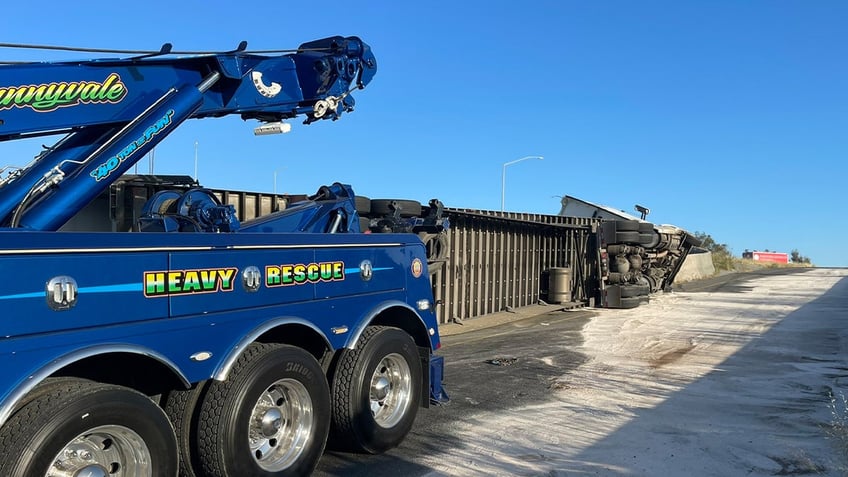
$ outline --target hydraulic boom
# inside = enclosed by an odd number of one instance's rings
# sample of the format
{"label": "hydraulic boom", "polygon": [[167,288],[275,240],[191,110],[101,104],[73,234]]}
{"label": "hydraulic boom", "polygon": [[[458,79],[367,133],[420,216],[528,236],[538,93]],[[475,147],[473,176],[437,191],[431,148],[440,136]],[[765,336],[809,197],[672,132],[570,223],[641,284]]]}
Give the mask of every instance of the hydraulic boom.
{"label": "hydraulic boom", "polygon": [[167,44],[159,53],[128,58],[71,62],[8,64],[0,65],[0,141],[55,134],[66,134],[57,143],[41,152],[29,166],[0,178],[0,226],[49,231],[57,230],[80,209],[132,166],[186,119],[239,114],[242,118],[274,123],[304,115],[306,124],[321,119],[338,119],[342,113],[352,111],[354,104],[350,92],[368,85],[376,72],[376,61],[368,46],[356,37],[332,37],[303,44],[295,52],[279,56],[266,56],[245,51],[245,43],[232,52],[173,56]]}

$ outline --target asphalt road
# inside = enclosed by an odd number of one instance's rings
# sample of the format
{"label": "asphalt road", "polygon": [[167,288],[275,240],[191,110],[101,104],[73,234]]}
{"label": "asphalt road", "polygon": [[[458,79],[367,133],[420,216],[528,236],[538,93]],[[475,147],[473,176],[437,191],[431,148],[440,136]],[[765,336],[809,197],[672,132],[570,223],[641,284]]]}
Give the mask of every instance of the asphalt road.
{"label": "asphalt road", "polygon": [[401,445],[385,454],[376,456],[331,452],[326,453],[313,476],[424,476],[432,471],[418,462],[416,456],[447,454],[458,444],[453,437],[452,429],[459,424],[476,422],[479,415],[495,411],[504,411],[550,400],[553,379],[584,363],[585,357],[573,351],[581,342],[581,330],[592,314],[591,310],[553,311],[521,320],[459,334],[442,337],[443,344],[439,354],[445,357],[445,387],[452,400],[449,404],[420,410],[412,431]]}
{"label": "asphalt road", "polygon": [[765,268],[760,270],[741,273],[727,273],[704,279],[673,285],[674,291],[689,292],[728,292],[745,291],[747,288],[746,282],[753,278],[758,276],[779,275],[787,275],[797,273],[803,273],[808,268]]}
{"label": "asphalt road", "polygon": [[[443,346],[440,354],[445,357],[445,386],[452,399],[450,404],[420,410],[414,427],[407,439],[397,448],[378,456],[342,453],[327,451],[314,475],[319,476],[434,476],[433,467],[425,465],[421,456],[442,456],[451,461],[469,453],[468,444],[458,440],[456,429],[471,426],[490,431],[486,426],[492,426],[491,416],[503,415],[553,402],[558,383],[555,379],[576,370],[589,358],[573,350],[581,349],[583,328],[596,312],[591,309],[546,311],[540,307],[540,313],[521,319],[500,313],[495,316],[479,318],[480,322],[499,323],[495,326],[479,328],[479,323],[469,323],[465,326],[449,325],[452,334],[443,337]],[[751,289],[751,279],[766,275],[785,275],[802,272],[804,269],[765,269],[753,272],[728,274],[675,286],[675,290],[690,293],[730,293],[742,296]],[[470,449],[471,454],[485,455],[489,449]],[[528,460],[539,456],[527,455]],[[569,435],[561,438],[568,442]]]}

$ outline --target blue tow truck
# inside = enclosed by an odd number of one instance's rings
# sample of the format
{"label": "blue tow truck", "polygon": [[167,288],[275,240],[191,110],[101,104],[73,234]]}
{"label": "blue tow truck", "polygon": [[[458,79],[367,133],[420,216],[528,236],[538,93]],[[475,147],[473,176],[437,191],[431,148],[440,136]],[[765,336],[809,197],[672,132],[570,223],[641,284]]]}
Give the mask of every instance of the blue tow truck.
{"label": "blue tow truck", "polygon": [[245,222],[206,189],[163,191],[150,198],[130,232],[59,231],[62,226],[186,120],[235,114],[261,123],[256,133],[286,130],[288,119],[335,120],[354,109],[353,92],[373,80],[377,63],[368,45],[356,37],[332,37],[305,43],[295,50],[249,52],[244,43],[227,52],[175,52],[167,43],[158,52],[106,51],[119,57],[76,61],[0,63],[0,142],[57,135],[55,144],[43,148],[28,166],[0,168],[0,271],[7,279],[0,287],[0,471],[3,477],[58,476],[273,476],[308,474],[315,468],[328,442],[341,449],[378,454],[399,444],[410,430],[418,408],[445,397],[441,387],[441,360],[434,353],[440,345],[423,234],[437,234],[446,227],[435,200],[415,218],[401,212],[403,202],[388,203],[389,220],[371,224],[360,219],[361,206],[350,185],[334,183],[282,211]]}

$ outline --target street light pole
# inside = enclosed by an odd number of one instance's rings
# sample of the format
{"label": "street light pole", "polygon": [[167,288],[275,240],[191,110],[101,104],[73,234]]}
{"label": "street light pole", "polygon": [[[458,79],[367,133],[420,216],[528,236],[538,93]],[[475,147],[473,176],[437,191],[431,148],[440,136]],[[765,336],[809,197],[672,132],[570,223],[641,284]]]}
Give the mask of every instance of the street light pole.
{"label": "street light pole", "polygon": [[273,192],[276,196],[277,192],[277,175],[279,171],[286,169],[287,165],[273,171]]}
{"label": "street light pole", "polygon": [[195,145],[194,164],[194,178],[195,182],[197,182],[198,176],[198,141],[195,141],[194,147]]}
{"label": "street light pole", "polygon": [[543,160],[543,156],[533,155],[530,156],[526,156],[519,159],[507,162],[503,164],[502,175],[502,192],[501,211],[503,212],[505,209],[505,184],[506,170],[507,166],[511,165],[530,159],[536,159]]}

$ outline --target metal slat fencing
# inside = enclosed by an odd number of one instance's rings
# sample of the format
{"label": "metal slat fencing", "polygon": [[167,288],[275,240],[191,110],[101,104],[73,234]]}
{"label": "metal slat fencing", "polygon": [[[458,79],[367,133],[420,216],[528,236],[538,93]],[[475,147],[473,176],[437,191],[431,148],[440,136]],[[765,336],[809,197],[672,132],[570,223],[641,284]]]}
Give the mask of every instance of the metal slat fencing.
{"label": "metal slat fencing", "polygon": [[571,271],[572,303],[578,305],[589,304],[593,288],[591,283],[595,278],[593,255],[590,251],[592,238],[599,222],[597,219],[462,209],[446,209],[446,215],[450,219],[448,256],[445,264],[432,274],[433,285],[439,319],[443,323],[460,320],[538,303],[547,289],[547,271],[555,267],[569,267]]}

